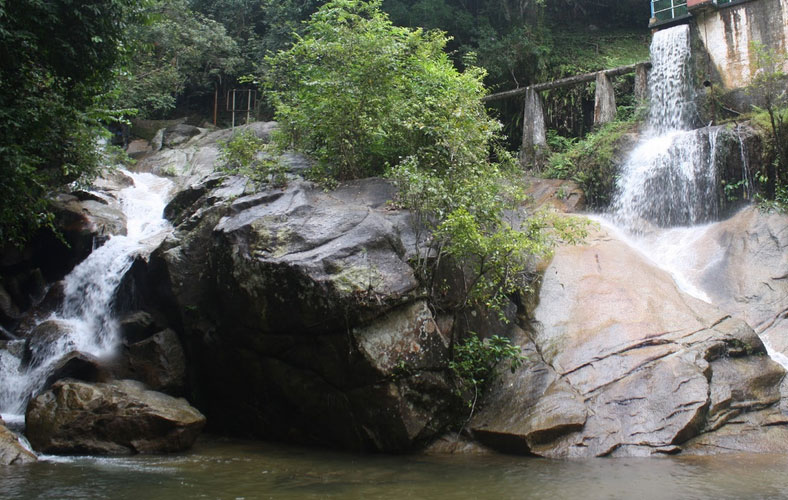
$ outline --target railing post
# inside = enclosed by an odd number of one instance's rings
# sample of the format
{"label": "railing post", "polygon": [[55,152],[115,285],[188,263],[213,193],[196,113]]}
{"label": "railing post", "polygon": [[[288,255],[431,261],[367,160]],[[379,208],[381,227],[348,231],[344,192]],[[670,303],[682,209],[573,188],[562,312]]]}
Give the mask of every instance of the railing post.
{"label": "railing post", "polygon": [[541,170],[546,158],[547,152],[546,129],[543,107],[541,97],[537,91],[529,87],[525,93],[523,117],[523,129],[522,142],[520,154],[520,163],[523,168],[529,170]]}
{"label": "railing post", "polygon": [[594,125],[601,125],[615,120],[617,112],[616,106],[615,93],[613,86],[610,80],[604,72],[597,73],[596,81],[594,119]]}
{"label": "railing post", "polygon": [[636,68],[635,72],[634,91],[635,100],[638,105],[645,102],[648,98],[647,83],[647,69],[646,64],[639,64]]}

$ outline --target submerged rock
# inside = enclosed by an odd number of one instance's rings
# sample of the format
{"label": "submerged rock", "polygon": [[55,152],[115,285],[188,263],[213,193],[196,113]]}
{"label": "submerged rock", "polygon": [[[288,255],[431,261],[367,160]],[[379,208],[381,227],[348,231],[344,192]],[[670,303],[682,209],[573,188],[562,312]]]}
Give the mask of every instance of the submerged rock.
{"label": "submerged rock", "polygon": [[[486,407],[472,421],[472,431],[484,443],[499,450],[529,453],[547,457],[638,456],[660,453],[726,451],[788,451],[788,423],[780,410],[780,384],[786,371],[767,357],[759,337],[746,323],[679,291],[669,275],[646,261],[641,255],[602,230],[590,236],[586,245],[559,248],[544,274],[529,350],[529,363],[514,375],[506,376],[493,392]],[[735,438],[738,432],[746,434],[750,440]]]}
{"label": "submerged rock", "polygon": [[26,413],[27,436],[34,449],[43,453],[66,454],[116,454],[172,452],[185,450],[191,447],[205,424],[205,417],[183,399],[179,399],[146,389],[142,383],[128,380],[94,384],[66,379],[56,383],[48,390],[30,401]]}

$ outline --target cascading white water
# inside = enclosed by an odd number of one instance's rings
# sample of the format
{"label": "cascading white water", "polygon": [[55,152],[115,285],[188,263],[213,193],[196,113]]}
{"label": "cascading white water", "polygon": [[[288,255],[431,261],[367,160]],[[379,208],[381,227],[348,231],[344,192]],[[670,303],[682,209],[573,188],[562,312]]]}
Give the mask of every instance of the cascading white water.
{"label": "cascading white water", "polygon": [[617,185],[617,192],[612,207],[613,216],[618,224],[638,233],[650,225],[662,227],[708,222],[718,217],[719,209],[717,191],[718,181],[716,163],[716,130],[691,130],[696,113],[690,75],[690,35],[688,26],[682,25],[656,33],[651,45],[652,69],[649,78],[650,111],[644,136],[623,167]]}
{"label": "cascading white water", "polygon": [[[690,70],[690,36],[688,26],[678,26],[655,33],[651,46],[652,72],[649,77],[650,113],[644,138],[630,155],[620,174],[611,214],[600,220],[619,238],[638,250],[658,266],[671,274],[678,287],[688,294],[710,303],[708,291],[703,289],[701,276],[724,257],[724,249],[713,245],[699,252],[699,246],[719,215],[717,139],[720,129],[709,127],[692,130],[695,112]],[[744,145],[739,136],[743,168],[743,197],[750,198],[750,185]],[[768,354],[788,370],[788,357],[776,351],[764,340]]]}
{"label": "cascading white water", "polygon": [[102,246],[96,249],[65,278],[65,296],[61,309],[46,320],[55,320],[64,334],[53,342],[37,347],[32,362],[22,363],[20,352],[12,353],[13,349],[0,351],[0,414],[7,423],[16,424],[23,422],[23,414],[28,398],[40,388],[57,362],[70,352],[77,351],[101,358],[112,355],[119,343],[117,321],[114,316],[113,306],[116,290],[137,255],[146,256],[162,242],[169,232],[171,226],[162,216],[166,197],[172,186],[171,181],[148,173],[127,173],[134,181],[134,185],[120,191],[119,198],[122,209],[127,219],[127,234],[113,236]]}

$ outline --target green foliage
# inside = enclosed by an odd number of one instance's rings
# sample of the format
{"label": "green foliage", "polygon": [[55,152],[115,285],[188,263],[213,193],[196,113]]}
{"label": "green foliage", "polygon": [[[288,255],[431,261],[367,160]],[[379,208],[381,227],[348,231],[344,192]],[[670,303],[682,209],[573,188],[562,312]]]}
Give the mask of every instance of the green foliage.
{"label": "green foliage", "polygon": [[473,394],[472,398],[467,401],[469,407],[473,407],[477,398],[489,385],[495,378],[498,365],[505,362],[512,373],[523,364],[526,358],[522,353],[520,346],[514,345],[507,338],[494,335],[482,341],[475,332],[471,332],[465,340],[454,344],[452,359],[449,366],[460,385],[461,393]]}
{"label": "green foliage", "polygon": [[125,107],[137,108],[142,118],[162,118],[175,108],[177,98],[184,93],[193,96],[213,91],[215,86],[223,79],[234,75],[241,62],[240,51],[235,41],[227,35],[223,25],[190,10],[185,0],[151,0],[145,11],[147,22],[131,24],[125,33],[133,48],[129,62],[117,76],[119,87],[117,102]]}
{"label": "green foliage", "polygon": [[291,45],[293,40],[292,34],[301,32],[302,22],[308,18],[324,0],[189,0],[191,8],[223,24],[228,34],[240,47],[240,54],[243,59],[239,69],[240,74],[253,73],[266,54],[285,49]]}
{"label": "green foliage", "polygon": [[637,117],[633,116],[627,120],[619,120],[606,124],[597,131],[578,141],[558,139],[553,135],[550,145],[555,148],[548,160],[548,165],[544,175],[549,178],[570,179],[580,183],[591,206],[597,208],[605,207],[609,203],[615,187],[617,162],[620,161],[626,134],[636,127]]}
{"label": "green foliage", "polygon": [[758,196],[760,210],[764,212],[769,212],[783,214],[788,214],[788,187],[784,186],[781,186],[776,189],[774,199],[768,199]]}
{"label": "green foliage", "polygon": [[141,4],[136,0],[91,0],[76,2],[65,0],[16,0],[0,3],[0,189],[0,239],[4,244],[21,245],[39,227],[51,224],[52,216],[48,209],[46,198],[50,191],[94,175],[101,167],[102,157],[96,145],[96,134],[102,122],[117,120],[117,115],[105,110],[106,96],[111,89],[113,70],[123,58],[122,37],[128,24],[136,19]]}
{"label": "green foliage", "polygon": [[783,69],[788,61],[788,55],[785,51],[766,47],[759,42],[751,42],[751,52],[755,52],[757,70],[748,91],[755,102],[754,109],[756,113],[755,123],[768,131],[771,139],[767,144],[766,173],[766,198],[777,201],[778,195],[788,187],[788,76]]}
{"label": "green foliage", "polygon": [[461,161],[483,160],[487,153],[486,146],[499,126],[487,117],[479,100],[484,91],[481,81],[483,73],[475,67],[459,74],[443,51],[447,38],[441,33],[395,27],[379,9],[380,1],[336,0],[326,4],[314,15],[292,48],[267,59],[269,70],[266,81],[284,137],[292,146],[310,153],[337,178],[345,179],[382,173],[387,165],[395,165],[407,156],[418,155],[419,162],[436,170],[445,169],[448,158],[457,158]]}
{"label": "green foliage", "polygon": [[527,271],[533,259],[548,255],[558,239],[573,243],[586,237],[586,225],[582,220],[559,216],[546,212],[538,212],[526,218],[518,215],[525,197],[522,182],[515,172],[513,159],[504,152],[498,151],[499,162],[452,166],[444,175],[423,169],[413,157],[394,168],[390,174],[399,187],[399,202],[413,213],[417,230],[417,261],[413,264],[431,296],[440,297],[447,293],[439,279],[439,268],[449,266],[460,279],[452,291],[454,308],[481,307],[501,313],[511,294],[528,291]]}
{"label": "green foliage", "polygon": [[286,166],[278,159],[273,147],[268,144],[249,130],[245,130],[236,133],[226,142],[222,144],[218,161],[219,168],[227,173],[245,176],[257,185],[268,184],[279,187],[286,185]]}
{"label": "green foliage", "polygon": [[515,179],[516,166],[512,156],[495,144],[500,124],[487,116],[481,103],[483,71],[472,67],[458,73],[443,50],[447,41],[442,33],[395,27],[379,9],[380,1],[333,0],[318,10],[292,48],[267,59],[270,69],[267,82],[281,128],[280,147],[293,146],[318,158],[317,177],[340,179],[379,174],[388,166],[388,175],[399,185],[399,203],[414,213],[419,234],[417,271],[433,297],[442,292],[435,278],[438,267],[449,261],[462,276],[463,284],[455,307],[484,306],[500,311],[508,295],[524,287],[523,274],[531,257],[549,252],[550,242],[544,230],[550,223],[544,216],[519,221],[512,216],[523,201],[522,190]]}

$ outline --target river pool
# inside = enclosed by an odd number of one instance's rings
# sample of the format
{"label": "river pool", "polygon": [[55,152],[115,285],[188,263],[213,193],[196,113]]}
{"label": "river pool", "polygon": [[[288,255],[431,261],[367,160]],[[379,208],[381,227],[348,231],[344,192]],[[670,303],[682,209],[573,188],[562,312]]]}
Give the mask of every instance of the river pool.
{"label": "river pool", "polygon": [[401,456],[357,455],[247,441],[237,441],[207,437],[200,440],[189,453],[163,456],[138,456],[119,458],[78,457],[52,457],[35,464],[0,468],[0,499],[98,499],[303,499],[322,498],[367,499],[562,499],[721,499],[788,498],[788,455],[731,455],[712,457],[670,457],[650,459],[597,459],[558,461],[498,455],[486,456]]}

